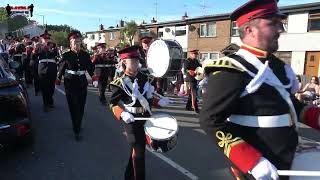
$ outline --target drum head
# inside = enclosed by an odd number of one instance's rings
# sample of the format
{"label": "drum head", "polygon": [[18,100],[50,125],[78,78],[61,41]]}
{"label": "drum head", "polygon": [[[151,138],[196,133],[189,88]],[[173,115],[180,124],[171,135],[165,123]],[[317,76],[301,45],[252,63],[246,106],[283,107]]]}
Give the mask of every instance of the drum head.
{"label": "drum head", "polygon": [[147,63],[149,70],[151,74],[152,75],[156,77],[160,77],[164,76],[169,68],[170,64],[170,56],[169,49],[165,41],[161,40],[157,40],[153,42],[152,43],[149,48],[147,55]]}
{"label": "drum head", "polygon": [[[312,148],[306,148],[298,151],[295,156],[292,165],[291,170],[306,171],[320,171],[320,167],[319,163],[320,159],[320,152],[319,147],[314,147]],[[291,175],[290,180],[319,180],[320,177],[312,177],[292,176]]]}
{"label": "drum head", "polygon": [[163,140],[168,139],[172,137],[177,133],[178,129],[178,125],[176,119],[171,116],[167,114],[156,114],[151,116],[153,119],[149,121],[146,121],[145,126],[145,132],[152,138],[158,140]]}

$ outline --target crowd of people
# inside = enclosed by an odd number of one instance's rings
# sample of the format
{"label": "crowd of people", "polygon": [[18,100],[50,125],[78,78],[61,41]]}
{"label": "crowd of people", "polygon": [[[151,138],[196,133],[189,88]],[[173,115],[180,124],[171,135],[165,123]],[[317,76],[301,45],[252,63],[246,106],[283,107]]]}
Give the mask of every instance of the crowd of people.
{"label": "crowd of people", "polygon": [[307,104],[319,105],[320,88],[319,83],[319,78],[316,76],[312,76],[309,82],[304,85],[302,81],[302,79],[300,75],[297,75],[296,78],[299,83],[299,90],[295,95],[296,98],[300,101]]}

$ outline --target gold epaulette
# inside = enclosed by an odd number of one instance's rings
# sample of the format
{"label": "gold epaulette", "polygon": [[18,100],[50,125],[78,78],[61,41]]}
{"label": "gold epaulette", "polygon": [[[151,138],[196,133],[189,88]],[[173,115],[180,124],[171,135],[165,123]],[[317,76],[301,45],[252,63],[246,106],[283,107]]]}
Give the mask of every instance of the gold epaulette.
{"label": "gold epaulette", "polygon": [[122,84],[121,81],[122,77],[120,77],[116,79],[111,82],[110,85],[112,85],[116,86],[120,88],[122,88]]}
{"label": "gold epaulette", "polygon": [[213,69],[214,72],[216,68],[220,70],[222,69],[220,68],[232,69],[237,70],[242,72],[246,71],[244,69],[233,64],[232,61],[237,61],[229,57],[226,56],[221,58],[213,60],[208,60],[205,62],[203,67],[206,72],[209,69]]}

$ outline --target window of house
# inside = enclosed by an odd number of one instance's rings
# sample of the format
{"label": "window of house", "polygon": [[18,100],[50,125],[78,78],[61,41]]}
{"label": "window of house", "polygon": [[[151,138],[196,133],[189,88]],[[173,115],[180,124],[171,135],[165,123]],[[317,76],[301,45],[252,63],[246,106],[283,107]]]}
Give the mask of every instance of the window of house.
{"label": "window of house", "polygon": [[292,54],[292,52],[280,51],[276,52],[275,51],[274,55],[279,58],[279,59],[283,61],[287,64],[291,64]]}
{"label": "window of house", "polygon": [[163,32],[158,32],[158,36],[159,38],[163,37]]}
{"label": "window of house", "polygon": [[140,35],[141,37],[150,36],[150,30],[148,29],[141,29],[140,31]]}
{"label": "window of house", "polygon": [[239,36],[239,33],[238,28],[236,24],[236,21],[232,21],[232,22],[231,26],[232,24],[231,29],[231,35],[234,36]]}
{"label": "window of house", "polygon": [[116,36],[114,32],[110,32],[110,40],[115,40],[116,38]]}
{"label": "window of house", "polygon": [[201,24],[200,27],[200,37],[215,37],[216,35],[216,23],[214,22],[210,22],[212,23]]}
{"label": "window of house", "polygon": [[103,35],[99,33],[98,36],[99,36],[99,40],[101,40],[102,36]]}
{"label": "window of house", "polygon": [[95,35],[93,34],[91,34],[90,39],[93,40],[95,39]]}
{"label": "window of house", "polygon": [[309,15],[308,30],[309,31],[320,31],[320,12],[316,12],[318,13],[310,13]]}
{"label": "window of house", "polygon": [[199,57],[200,59],[201,64],[204,60],[209,59],[214,59],[212,60],[220,58],[219,57],[219,52],[201,52]]}
{"label": "window of house", "polygon": [[175,32],[175,36],[182,36],[186,35],[186,30],[176,30]]}
{"label": "window of house", "polygon": [[284,28],[284,32],[288,32],[288,18],[284,18],[283,20],[282,18],[283,28]]}

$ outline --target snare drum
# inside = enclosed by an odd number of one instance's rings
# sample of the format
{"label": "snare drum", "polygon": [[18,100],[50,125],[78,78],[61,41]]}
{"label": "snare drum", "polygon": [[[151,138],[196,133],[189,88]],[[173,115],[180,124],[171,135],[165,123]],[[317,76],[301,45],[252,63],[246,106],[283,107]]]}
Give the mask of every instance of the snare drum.
{"label": "snare drum", "polygon": [[[318,146],[308,147],[299,145],[292,164],[291,170],[304,171],[320,171],[320,163],[319,165],[320,159],[320,147]],[[290,180],[319,180],[320,178],[320,177],[308,177],[296,176],[292,176],[291,175]]]}
{"label": "snare drum", "polygon": [[150,147],[152,151],[161,152],[167,152],[174,148],[175,147],[177,143],[177,139],[178,125],[176,119],[171,116],[167,114],[161,113],[158,114],[155,114],[151,116],[151,120],[146,121],[144,129],[145,129],[146,138],[148,147]]}
{"label": "snare drum", "polygon": [[147,65],[149,70],[151,74],[152,75],[156,77],[170,77],[175,76],[181,71],[183,60],[183,53],[181,45],[176,41],[168,40],[155,40],[150,46],[147,55]]}

